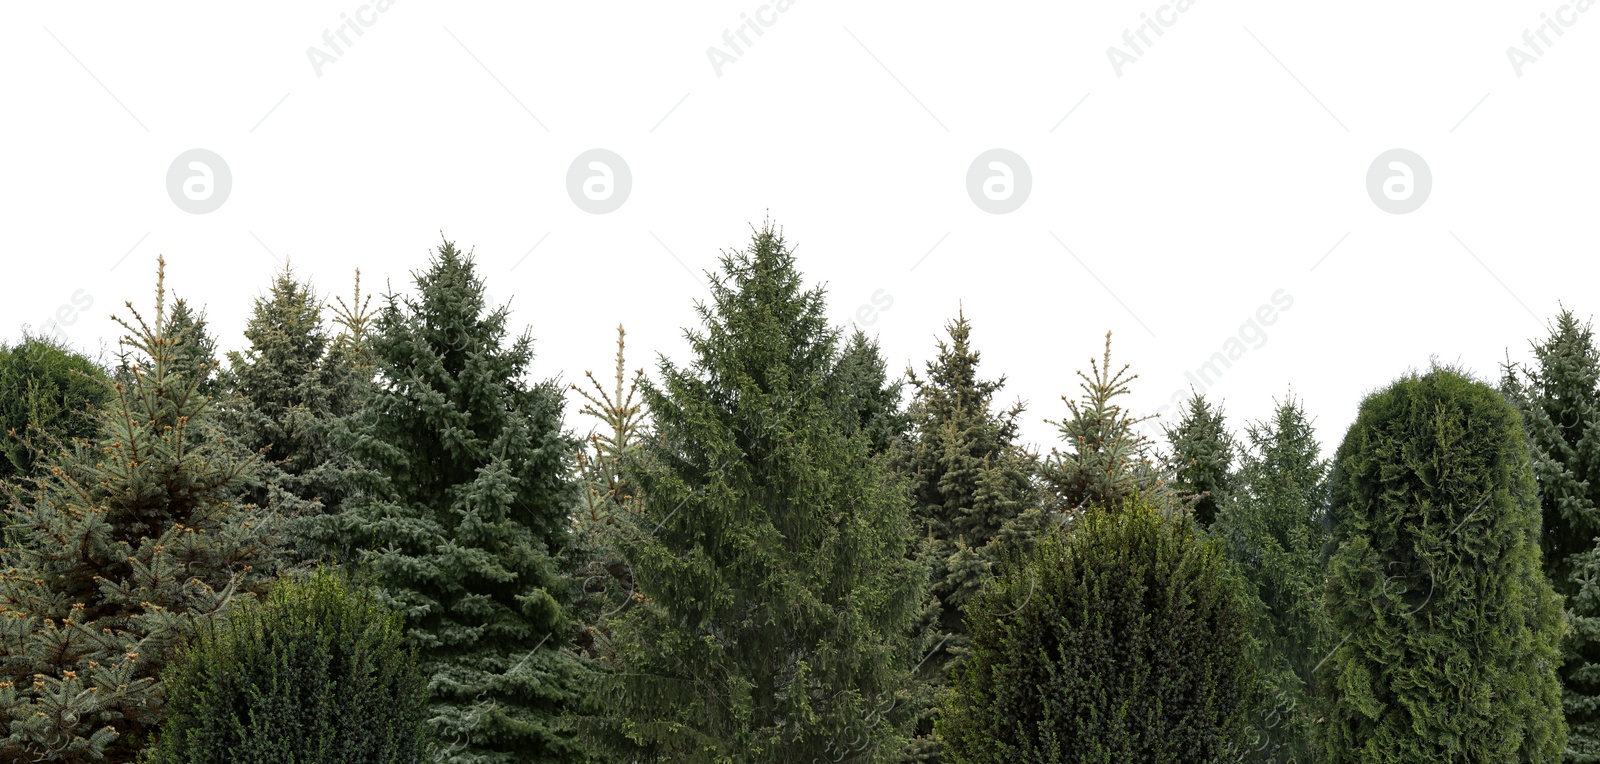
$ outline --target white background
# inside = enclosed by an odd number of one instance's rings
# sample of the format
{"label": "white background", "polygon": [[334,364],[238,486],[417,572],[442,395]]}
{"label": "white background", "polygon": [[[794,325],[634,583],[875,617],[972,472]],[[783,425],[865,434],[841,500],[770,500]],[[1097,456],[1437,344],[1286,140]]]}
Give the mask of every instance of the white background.
{"label": "white background", "polygon": [[[583,370],[608,373],[616,324],[628,326],[632,363],[653,368],[656,353],[683,359],[682,334],[720,249],[741,247],[767,214],[784,228],[809,279],[827,283],[833,319],[844,325],[881,289],[893,305],[867,314],[894,368],[929,359],[945,322],[964,304],[988,375],[1007,375],[1006,397],[1028,401],[1026,439],[1048,450],[1079,371],[1113,331],[1115,361],[1134,364],[1134,409],[1153,413],[1280,288],[1294,304],[1210,391],[1238,428],[1292,390],[1315,415],[1323,443],[1336,446],[1363,396],[1435,356],[1494,380],[1506,355],[1521,360],[1561,302],[1586,317],[1596,312],[1596,108],[1600,11],[1587,11],[1517,77],[1506,51],[1562,3],[1283,3],[1198,0],[1117,76],[1106,52],[1162,3],[795,3],[718,75],[706,52],[765,2],[450,5],[398,0],[317,76],[307,54],[361,2],[333,3],[6,6],[0,24],[1,221],[6,235],[0,334],[9,340],[63,312],[70,342],[93,353],[117,341],[109,315],[127,300],[148,311],[157,253],[167,256],[170,286],[203,305],[224,348],[239,348],[250,305],[286,257],[325,294],[346,294],[357,266],[371,287],[405,289],[443,235],[474,251],[491,291],[536,338],[535,376],[581,380]],[[179,210],[165,190],[168,164],[191,147],[214,150],[230,165],[234,188],[220,210],[200,216]],[[612,214],[586,214],[566,195],[566,168],[582,150],[615,150],[633,171],[632,196]],[[1433,192],[1416,213],[1389,215],[1367,197],[1366,168],[1381,151],[1414,150],[1432,167]],[[1015,150],[1032,168],[1033,192],[1016,213],[982,212],[966,194],[966,168],[982,150]]]}

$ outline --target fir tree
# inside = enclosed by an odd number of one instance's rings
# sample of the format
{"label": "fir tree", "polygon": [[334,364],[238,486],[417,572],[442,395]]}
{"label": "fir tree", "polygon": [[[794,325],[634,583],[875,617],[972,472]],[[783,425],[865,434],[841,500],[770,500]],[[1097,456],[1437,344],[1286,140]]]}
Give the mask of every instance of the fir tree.
{"label": "fir tree", "polygon": [[1078,373],[1083,398],[1076,401],[1063,396],[1071,416],[1056,423],[1067,450],[1052,450],[1040,471],[1050,491],[1051,507],[1059,520],[1070,522],[1083,508],[1094,504],[1112,509],[1132,500],[1152,501],[1170,514],[1181,505],[1168,480],[1152,457],[1152,442],[1135,429],[1151,417],[1134,417],[1115,400],[1130,393],[1128,385],[1138,376],[1128,374],[1128,364],[1112,373],[1110,354],[1111,335],[1108,331],[1102,360],[1091,360],[1091,374]]}
{"label": "fir tree", "polygon": [[662,360],[659,382],[643,388],[656,431],[626,473],[639,488],[639,520],[621,545],[638,582],[635,605],[619,616],[607,658],[614,670],[597,686],[596,707],[607,712],[592,731],[623,760],[691,764],[722,762],[810,764],[814,759],[879,762],[897,759],[905,743],[907,674],[916,659],[907,648],[909,632],[923,599],[926,573],[910,556],[912,536],[907,497],[879,459],[870,458],[870,439],[851,415],[851,392],[837,361],[838,332],[828,327],[822,289],[805,289],[788,246],[769,225],[756,232],[748,249],[723,256],[721,277],[712,277],[713,302],[700,306],[702,329],[686,333],[694,360],[687,368]]}
{"label": "fir tree", "polygon": [[1530,439],[1535,476],[1539,485],[1542,513],[1542,546],[1544,569],[1555,590],[1566,598],[1567,619],[1572,627],[1564,644],[1565,660],[1561,672],[1565,717],[1569,730],[1565,760],[1572,764],[1600,763],[1600,574],[1600,441],[1600,353],[1596,349],[1591,327],[1564,309],[1553,324],[1549,338],[1532,346],[1536,362],[1530,369],[1507,363],[1501,389],[1519,408]]}
{"label": "fir tree", "polygon": [[416,298],[388,295],[368,338],[377,373],[373,391],[352,427],[351,451],[370,465],[342,512],[311,524],[314,536],[346,558],[370,566],[376,584],[405,615],[407,634],[430,678],[429,726],[445,748],[444,759],[461,764],[578,761],[582,748],[557,726],[573,694],[579,671],[576,658],[564,653],[571,624],[562,604],[569,592],[555,562],[570,532],[569,512],[579,499],[572,478],[573,440],[562,430],[563,390],[553,381],[531,384],[524,380],[534,353],[528,334],[507,343],[507,307],[489,307],[471,259],[446,240],[426,271],[415,275]]}
{"label": "fir tree", "polygon": [[104,404],[107,395],[105,372],[91,360],[44,336],[26,336],[14,346],[0,346],[0,481],[32,474],[39,454],[70,445],[74,441],[92,437],[96,430],[96,421],[90,409]]}
{"label": "fir tree", "polygon": [[1563,628],[1561,602],[1541,571],[1539,502],[1525,430],[1515,409],[1497,391],[1450,368],[1435,368],[1424,375],[1412,374],[1366,399],[1336,455],[1331,487],[1336,550],[1328,566],[1327,603],[1334,628],[1344,636],[1318,671],[1324,756],[1333,763],[1521,762],[1559,762],[1565,739],[1558,671]]}
{"label": "fir tree", "polygon": [[1192,498],[1194,516],[1203,528],[1214,521],[1219,506],[1231,485],[1231,473],[1237,447],[1227,429],[1224,415],[1220,406],[1213,406],[1196,392],[1187,403],[1176,426],[1164,429],[1172,452],[1173,472],[1173,486],[1179,495]]}
{"label": "fir tree", "polygon": [[857,328],[842,349],[838,361],[838,372],[849,393],[848,398],[863,431],[867,434],[873,455],[887,453],[895,443],[906,437],[910,423],[901,405],[903,383],[899,380],[890,381],[887,376],[887,364],[883,359],[877,342]]}
{"label": "fir tree", "polygon": [[1300,404],[1292,398],[1278,405],[1271,419],[1248,427],[1245,434],[1250,447],[1244,454],[1234,490],[1227,493],[1211,531],[1237,565],[1244,578],[1244,591],[1252,613],[1253,657],[1258,669],[1256,699],[1243,748],[1249,762],[1312,761],[1316,690],[1314,670],[1334,644],[1333,631],[1321,599],[1328,532],[1326,528],[1328,463],[1321,456],[1313,428]]}
{"label": "fir tree", "polygon": [[195,324],[182,324],[183,304],[166,305],[163,261],[157,283],[155,320],[148,324],[135,310],[123,343],[126,380],[113,385],[106,408],[98,412],[99,430],[95,447],[56,451],[45,461],[46,474],[12,499],[11,545],[3,551],[0,598],[0,752],[6,760],[128,761],[162,716],[158,676],[176,642],[241,595],[258,590],[273,566],[276,522],[270,513],[235,500],[255,466],[226,444],[213,439],[214,408],[201,393],[200,365],[186,361],[205,354],[187,349]]}
{"label": "fir tree", "polygon": [[[1032,481],[1035,459],[1016,442],[1022,403],[996,410],[994,400],[1006,380],[978,378],[979,353],[970,343],[971,325],[960,312],[947,326],[949,342],[939,341],[937,358],[926,365],[926,380],[909,373],[914,395],[910,410],[914,433],[908,447],[897,452],[896,469],[911,480],[914,516],[925,542],[920,552],[930,569],[932,655],[923,662],[921,674],[932,690],[942,687],[958,656],[964,652],[968,640],[962,610],[988,579],[1004,545],[1002,531],[1011,530],[1025,512],[1038,508],[1039,498]],[[931,696],[917,727],[916,760],[937,761],[937,744],[932,735]]]}

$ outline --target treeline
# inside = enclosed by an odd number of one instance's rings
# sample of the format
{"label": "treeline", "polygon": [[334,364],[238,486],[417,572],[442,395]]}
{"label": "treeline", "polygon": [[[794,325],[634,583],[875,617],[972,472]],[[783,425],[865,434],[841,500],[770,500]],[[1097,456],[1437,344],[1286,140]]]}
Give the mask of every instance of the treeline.
{"label": "treeline", "polygon": [[[509,333],[507,308],[488,304],[471,256],[445,241],[406,293],[326,299],[286,268],[255,301],[242,350],[220,358],[202,311],[167,294],[163,264],[149,314],[128,305],[118,354],[103,365],[37,336],[0,350],[0,475],[8,494],[0,573],[0,758],[12,762],[700,762],[706,764],[857,762],[1600,762],[1600,406],[1600,358],[1589,327],[1563,311],[1526,365],[1508,362],[1493,386],[1452,367],[1409,373],[1366,399],[1336,454],[1323,456],[1303,404],[1288,396],[1268,419],[1234,430],[1217,404],[1196,394],[1155,444],[1122,402],[1137,375],[1112,362],[1110,336],[1068,396],[1058,443],[1044,454],[1018,442],[1023,403],[1003,400],[1005,377],[981,369],[972,323],[958,312],[921,369],[890,370],[873,339],[828,324],[824,290],[805,282],[781,233],[769,225],[721,261],[683,361],[630,370],[619,327],[613,374],[574,385],[535,380],[532,337]],[[595,426],[581,439],[563,417],[569,401]]]}

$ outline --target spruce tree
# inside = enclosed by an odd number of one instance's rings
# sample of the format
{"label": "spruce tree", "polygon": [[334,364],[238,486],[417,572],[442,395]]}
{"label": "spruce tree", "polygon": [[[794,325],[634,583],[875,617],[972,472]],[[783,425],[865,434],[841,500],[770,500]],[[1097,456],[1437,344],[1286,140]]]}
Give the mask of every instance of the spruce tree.
{"label": "spruce tree", "polygon": [[908,433],[910,422],[901,405],[903,384],[901,380],[888,380],[887,365],[882,357],[877,341],[870,338],[860,329],[856,329],[842,348],[838,361],[838,369],[843,383],[850,392],[847,398],[862,430],[868,435],[872,454],[885,454]]}
{"label": "spruce tree", "polygon": [[1228,755],[1239,742],[1252,679],[1247,659],[1248,617],[1235,580],[1216,544],[1203,538],[1189,516],[1164,517],[1165,508],[1135,497],[1112,509],[1090,504],[1071,531],[1042,536],[1029,555],[1007,566],[967,608],[972,650],[959,666],[936,725],[949,761],[958,764],[1068,763],[1119,764],[1126,762],[1172,763],[1237,761]]}
{"label": "spruce tree", "polygon": [[1333,629],[1322,603],[1324,560],[1329,534],[1326,527],[1328,463],[1322,458],[1312,425],[1300,403],[1291,398],[1277,406],[1271,419],[1247,427],[1248,450],[1244,452],[1233,490],[1229,491],[1210,530],[1241,571],[1252,617],[1253,659],[1258,668],[1256,701],[1249,716],[1244,750],[1248,762],[1313,761],[1316,755],[1312,745],[1316,714],[1316,667],[1334,645]]}
{"label": "spruce tree", "polygon": [[905,490],[870,453],[870,438],[852,415],[851,392],[838,363],[839,333],[827,325],[823,289],[806,289],[781,234],[767,226],[756,232],[748,249],[723,256],[721,276],[712,276],[712,302],[698,306],[703,326],[686,333],[693,361],[684,367],[662,359],[658,381],[643,388],[656,432],[626,471],[639,490],[639,518],[620,547],[638,581],[634,606],[619,615],[606,659],[613,667],[597,686],[592,733],[624,761],[687,763],[809,764],[816,760],[895,761],[906,743],[908,672],[916,659],[906,645],[925,592],[926,571],[910,556],[913,534]]}
{"label": "spruce tree", "polygon": [[104,404],[107,395],[104,371],[90,359],[45,336],[25,336],[15,346],[0,346],[0,481],[32,474],[40,452],[92,437],[96,430],[96,421],[90,409]]}
{"label": "spruce tree", "polygon": [[405,615],[407,634],[430,678],[429,726],[444,747],[444,759],[462,764],[578,761],[583,749],[558,727],[580,673],[576,658],[560,650],[569,643],[571,625],[564,606],[568,587],[555,562],[570,533],[569,512],[579,499],[572,479],[574,440],[562,430],[563,394],[556,382],[526,382],[533,351],[530,335],[507,341],[508,307],[486,305],[485,290],[470,258],[446,240],[426,270],[415,275],[415,297],[387,296],[368,337],[376,369],[374,388],[350,427],[352,453],[369,466],[341,512],[310,524],[313,535],[342,559],[369,566],[376,584]]}
{"label": "spruce tree", "polygon": [[189,347],[195,325],[180,323],[184,305],[167,305],[161,264],[153,323],[134,312],[122,345],[126,380],[112,385],[106,407],[97,412],[98,436],[94,446],[59,450],[46,457],[45,475],[12,497],[11,545],[0,553],[0,732],[0,759],[129,762],[163,714],[157,678],[177,642],[239,597],[260,589],[273,568],[277,523],[272,513],[236,500],[255,466],[215,436],[215,408],[199,391],[205,369],[191,360],[206,354]]}
{"label": "spruce tree", "polygon": [[1113,373],[1110,355],[1111,335],[1108,331],[1102,360],[1091,359],[1090,375],[1079,371],[1081,400],[1063,397],[1071,416],[1056,423],[1067,450],[1053,449],[1040,470],[1049,491],[1050,507],[1059,521],[1070,522],[1087,506],[1097,505],[1112,509],[1131,501],[1150,501],[1170,514],[1184,506],[1153,456],[1153,443],[1137,431],[1137,426],[1151,417],[1135,417],[1116,401],[1130,392],[1128,385],[1139,375],[1130,375],[1126,364]]}
{"label": "spruce tree", "polygon": [[1525,432],[1517,412],[1499,392],[1450,368],[1408,375],[1366,399],[1335,457],[1332,491],[1336,550],[1328,567],[1327,604],[1340,641],[1318,671],[1324,756],[1332,763],[1558,762],[1566,739],[1557,674],[1563,628],[1561,602],[1541,571],[1539,501]]}
{"label": "spruce tree", "polygon": [[[926,364],[926,379],[908,373],[914,393],[909,413],[914,432],[907,447],[896,452],[895,469],[911,481],[914,518],[925,545],[918,551],[930,569],[932,655],[922,662],[921,676],[932,691],[940,688],[968,642],[962,609],[986,582],[1005,545],[1003,531],[1011,530],[1025,512],[1037,509],[1040,500],[1032,480],[1035,470],[1034,457],[1017,443],[1022,403],[998,409],[994,402],[1006,379],[983,380],[977,375],[980,355],[970,342],[971,324],[960,312],[947,326],[949,341],[940,340],[936,359]],[[937,761],[938,744],[932,733],[932,695],[930,691],[918,724],[915,760]]]}
{"label": "spruce tree", "polygon": [[1215,519],[1218,507],[1231,486],[1231,475],[1237,447],[1227,429],[1222,407],[1210,405],[1200,393],[1194,393],[1183,409],[1176,426],[1163,428],[1171,450],[1173,486],[1179,495],[1193,498],[1193,514],[1202,527],[1209,526]]}
{"label": "spruce tree", "polygon": [[1600,361],[1590,325],[1579,322],[1570,310],[1562,310],[1545,341],[1533,344],[1535,363],[1529,368],[1507,363],[1501,389],[1518,407],[1530,438],[1535,476],[1539,486],[1543,522],[1542,545],[1544,571],[1558,593],[1564,595],[1571,629],[1564,643],[1565,660],[1561,672],[1565,718],[1569,730],[1565,760],[1571,764],[1600,763],[1600,574],[1600,459]]}

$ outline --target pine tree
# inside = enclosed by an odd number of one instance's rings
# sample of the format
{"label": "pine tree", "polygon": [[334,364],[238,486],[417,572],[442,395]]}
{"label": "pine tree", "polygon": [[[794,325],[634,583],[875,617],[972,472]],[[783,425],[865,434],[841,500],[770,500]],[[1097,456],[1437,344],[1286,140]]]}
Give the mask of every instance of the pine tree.
{"label": "pine tree", "polygon": [[[1040,505],[1033,479],[1035,458],[1017,443],[1022,403],[996,410],[993,404],[1006,379],[985,380],[978,378],[979,353],[970,343],[971,325],[962,312],[947,326],[949,342],[939,341],[937,358],[926,365],[926,380],[909,373],[914,393],[909,415],[915,432],[906,448],[897,451],[895,469],[911,480],[914,518],[925,541],[920,553],[930,569],[932,655],[922,663],[921,676],[933,691],[942,686],[957,658],[964,653],[968,639],[962,609],[987,581],[1004,545],[1003,534],[1026,512]],[[938,744],[932,735],[932,697],[930,692],[918,723],[915,761],[937,761]]]}
{"label": "pine tree", "polygon": [[872,454],[887,454],[892,446],[906,436],[910,426],[909,418],[901,406],[903,383],[899,380],[888,380],[887,365],[882,356],[877,342],[857,328],[842,349],[838,361],[838,372],[849,393],[848,398],[857,417],[861,428],[868,436]]}
{"label": "pine tree", "polygon": [[1174,488],[1180,496],[1192,497],[1194,516],[1202,527],[1209,526],[1215,519],[1218,507],[1231,486],[1231,473],[1237,447],[1227,429],[1224,414],[1220,406],[1213,406],[1196,392],[1187,403],[1176,426],[1164,428],[1172,453]]}
{"label": "pine tree", "polygon": [[374,389],[352,427],[351,451],[371,466],[341,512],[310,524],[313,537],[333,548],[338,558],[366,564],[385,596],[405,613],[407,634],[430,678],[429,726],[445,748],[444,759],[458,764],[578,761],[583,749],[558,727],[579,675],[578,659],[561,651],[569,642],[571,624],[564,607],[568,586],[555,561],[570,534],[569,512],[579,499],[572,477],[575,441],[562,430],[563,390],[553,381],[531,384],[524,380],[534,352],[527,333],[507,343],[508,307],[489,307],[471,259],[446,240],[424,272],[415,275],[416,297],[387,296],[368,337],[377,373]]}
{"label": "pine tree", "polygon": [[1303,407],[1293,397],[1278,405],[1271,419],[1246,428],[1249,449],[1244,453],[1233,490],[1227,493],[1211,531],[1244,575],[1244,592],[1250,606],[1258,691],[1243,748],[1248,762],[1314,761],[1312,743],[1316,714],[1315,670],[1334,643],[1333,630],[1321,598],[1328,531],[1326,527],[1328,468]]}
{"label": "pine tree", "polygon": [[1063,396],[1071,416],[1055,423],[1068,450],[1052,450],[1040,471],[1050,492],[1051,508],[1059,521],[1070,522],[1087,506],[1098,505],[1113,509],[1129,501],[1150,501],[1171,514],[1183,505],[1152,456],[1153,443],[1135,428],[1151,417],[1134,417],[1115,400],[1130,393],[1128,385],[1139,375],[1128,375],[1128,364],[1113,373],[1110,356],[1110,335],[1108,331],[1102,360],[1091,360],[1091,374],[1078,373],[1083,398],[1076,401]]}
{"label": "pine tree", "polygon": [[69,445],[73,441],[93,437],[97,423],[90,409],[104,404],[106,397],[106,379],[104,371],[90,359],[48,338],[41,336],[25,336],[15,346],[0,346],[0,481],[32,474],[40,453]]}
{"label": "pine tree", "polygon": [[95,447],[53,452],[45,462],[45,476],[12,499],[11,545],[0,554],[0,709],[0,753],[6,760],[97,761],[127,762],[162,716],[158,676],[176,642],[237,598],[259,589],[273,568],[277,524],[272,513],[235,500],[255,466],[213,436],[215,411],[193,372],[203,373],[188,347],[194,324],[182,325],[183,304],[166,305],[163,263],[158,275],[154,321],[148,324],[135,310],[123,343],[126,381],[113,385],[106,408],[98,412],[99,430]]}
{"label": "pine tree", "polygon": [[1188,515],[1163,518],[1164,508],[1134,497],[1111,509],[1091,504],[1069,532],[1045,534],[1027,557],[1006,566],[967,608],[972,650],[959,666],[936,727],[953,764],[1177,762],[1222,762],[1239,742],[1252,679],[1246,659],[1249,616],[1218,545],[1203,538]]}
{"label": "pine tree", "polygon": [[250,344],[244,352],[229,352],[229,370],[221,376],[221,384],[230,393],[228,424],[238,446],[263,458],[261,482],[249,495],[257,504],[275,503],[283,513],[299,520],[325,511],[336,512],[349,488],[349,478],[331,434],[339,419],[355,414],[371,372],[353,351],[343,353],[324,329],[320,302],[310,284],[298,281],[287,266],[274,279],[267,296],[257,298],[244,333]]}
{"label": "pine tree", "polygon": [[1561,672],[1564,712],[1569,731],[1565,760],[1571,764],[1600,763],[1600,574],[1600,458],[1600,359],[1589,324],[1580,324],[1571,311],[1563,310],[1551,328],[1551,336],[1533,346],[1536,363],[1528,369],[1507,362],[1501,389],[1518,407],[1529,436],[1542,510],[1542,546],[1544,570],[1555,590],[1565,597],[1570,631],[1564,643],[1565,660]]}
{"label": "pine tree", "polygon": [[638,583],[634,606],[617,617],[607,659],[614,671],[603,676],[593,703],[606,717],[592,721],[591,732],[626,761],[683,763],[809,764],[815,759],[878,762],[896,760],[905,742],[910,630],[923,600],[926,572],[912,557],[908,499],[881,459],[870,458],[871,440],[852,416],[851,392],[837,363],[838,332],[828,327],[822,289],[805,289],[783,236],[768,225],[756,232],[748,249],[723,256],[721,275],[712,277],[713,302],[699,306],[703,328],[687,333],[694,361],[684,368],[663,359],[658,382],[643,388],[656,431],[627,473],[639,489],[640,518],[621,546]]}
{"label": "pine tree", "polygon": [[1497,391],[1450,368],[1434,368],[1426,374],[1410,374],[1366,399],[1336,455],[1331,487],[1336,550],[1328,567],[1327,604],[1341,640],[1318,671],[1324,757],[1333,763],[1519,762],[1559,762],[1565,738],[1558,673],[1563,628],[1561,602],[1541,571],[1539,502],[1525,430],[1515,409]]}

